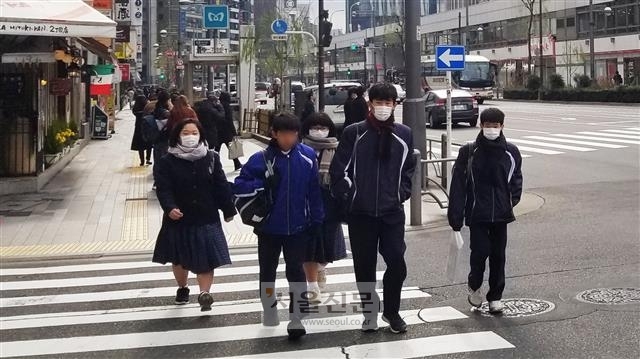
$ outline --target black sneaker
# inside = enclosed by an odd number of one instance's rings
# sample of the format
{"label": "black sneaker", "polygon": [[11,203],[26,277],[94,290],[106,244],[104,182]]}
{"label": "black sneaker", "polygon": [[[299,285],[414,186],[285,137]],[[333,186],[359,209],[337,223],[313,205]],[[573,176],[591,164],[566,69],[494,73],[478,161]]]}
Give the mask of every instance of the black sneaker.
{"label": "black sneaker", "polygon": [[177,290],[177,292],[175,300],[175,304],[180,305],[184,305],[188,303],[189,303],[189,295],[190,291],[188,287],[182,287]]}
{"label": "black sneaker", "polygon": [[210,293],[206,292],[201,292],[199,296],[198,297],[198,303],[199,303],[201,307],[201,311],[211,311],[211,306],[214,302],[213,298]]}
{"label": "black sneaker", "polygon": [[147,160],[146,163],[146,165],[152,165],[153,163],[149,160]]}
{"label": "black sneaker", "polygon": [[391,320],[384,315],[383,314],[382,319],[382,320],[389,324],[390,331],[395,334],[404,333],[407,331],[407,325],[405,321],[399,316],[397,316],[392,319]]}
{"label": "black sneaker", "polygon": [[288,337],[291,340],[296,340],[300,338],[306,334],[306,331],[302,323],[299,319],[294,319],[292,320],[291,320],[287,327]]}

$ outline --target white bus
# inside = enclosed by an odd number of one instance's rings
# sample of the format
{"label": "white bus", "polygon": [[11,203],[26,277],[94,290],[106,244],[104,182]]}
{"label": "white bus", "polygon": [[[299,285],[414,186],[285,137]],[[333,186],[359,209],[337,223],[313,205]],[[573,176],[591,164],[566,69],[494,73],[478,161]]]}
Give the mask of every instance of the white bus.
{"label": "white bus", "polygon": [[[465,69],[461,71],[455,71],[452,73],[453,87],[468,91],[475,96],[479,104],[483,103],[485,99],[491,99],[494,97],[493,90],[495,86],[495,81],[496,65],[491,63],[486,57],[475,55],[465,55]],[[437,71],[434,56],[422,56],[421,59],[423,82],[423,88],[429,90],[443,89],[446,88],[446,71]]]}

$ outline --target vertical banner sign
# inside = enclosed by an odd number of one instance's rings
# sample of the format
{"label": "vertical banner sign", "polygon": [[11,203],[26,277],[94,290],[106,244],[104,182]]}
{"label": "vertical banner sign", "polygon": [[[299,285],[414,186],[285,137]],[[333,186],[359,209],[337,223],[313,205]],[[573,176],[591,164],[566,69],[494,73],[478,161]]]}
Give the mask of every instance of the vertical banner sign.
{"label": "vertical banner sign", "polygon": [[114,20],[120,23],[124,22],[127,23],[131,22],[131,11],[130,0],[115,0],[115,13]]}
{"label": "vertical banner sign", "polygon": [[141,0],[130,0],[130,9],[131,25],[134,26],[142,26],[143,24],[143,1]]}
{"label": "vertical banner sign", "polygon": [[93,67],[93,73],[91,77],[90,94],[91,96],[104,95],[109,95],[111,92],[112,83],[113,81],[114,65],[97,65]]}

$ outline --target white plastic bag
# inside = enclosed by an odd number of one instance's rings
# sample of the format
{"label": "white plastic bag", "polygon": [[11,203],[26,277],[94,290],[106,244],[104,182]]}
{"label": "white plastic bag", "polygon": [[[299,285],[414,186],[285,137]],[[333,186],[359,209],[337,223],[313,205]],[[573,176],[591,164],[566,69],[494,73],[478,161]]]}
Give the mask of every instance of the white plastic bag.
{"label": "white plastic bag", "polygon": [[447,278],[451,283],[466,283],[468,278],[468,274],[470,270],[470,250],[469,243],[464,241],[460,231],[453,231],[451,235],[450,246],[446,272]]}
{"label": "white plastic bag", "polygon": [[239,137],[234,137],[234,139],[228,144],[229,154],[228,158],[231,160],[239,158],[244,156],[243,145],[243,144]]}

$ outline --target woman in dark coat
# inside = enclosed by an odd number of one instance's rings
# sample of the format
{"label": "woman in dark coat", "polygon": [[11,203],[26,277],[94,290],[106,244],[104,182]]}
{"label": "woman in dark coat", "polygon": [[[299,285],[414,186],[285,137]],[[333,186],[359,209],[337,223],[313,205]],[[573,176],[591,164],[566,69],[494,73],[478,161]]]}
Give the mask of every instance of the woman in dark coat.
{"label": "woman in dark coat", "polygon": [[316,240],[309,244],[304,264],[304,268],[308,284],[308,292],[312,294],[310,300],[317,302],[320,297],[320,290],[326,286],[326,273],[325,266],[329,263],[347,257],[346,251],[345,240],[341,225],[340,206],[330,193],[329,185],[330,185],[329,167],[338,146],[337,132],[334,123],[326,113],[312,113],[305,122],[302,131],[303,143],[314,149],[317,155],[319,170],[319,180],[321,185],[325,217],[322,226],[322,235],[320,240]]}
{"label": "woman in dark coat", "polygon": [[[138,151],[140,160],[140,166],[144,166],[146,157],[146,164],[151,166],[152,145],[145,141],[142,135],[142,128],[143,118],[145,114],[144,109],[148,102],[147,98],[141,94],[135,97],[135,103],[132,110],[135,116],[135,128],[131,146],[131,150]],[[146,156],[144,155],[146,150]]]}
{"label": "woman in dark coat", "polygon": [[[224,109],[224,121],[218,122],[218,131],[219,141],[215,149],[219,153],[223,143],[229,148],[229,143],[237,136],[237,132],[234,123],[233,118],[233,114],[230,105],[231,101],[231,97],[229,93],[225,92],[220,94],[219,99],[223,109]],[[242,168],[242,164],[238,158],[233,159],[234,167],[236,171]]]}
{"label": "woman in dark coat", "polygon": [[226,222],[232,221],[236,213],[233,202],[231,190],[218,155],[207,148],[202,137],[203,129],[198,120],[188,119],[176,124],[170,136],[168,154],[160,160],[156,181],[157,187],[157,196],[164,213],[161,230],[158,236],[153,256],[153,262],[164,264],[169,262],[173,264],[173,273],[179,287],[177,291],[175,303],[179,305],[189,303],[189,289],[187,285],[189,271],[196,273],[200,292],[198,299],[202,311],[209,311],[213,302],[210,292],[213,281],[214,269],[223,265],[231,264],[228,248],[218,212],[222,211]]}

